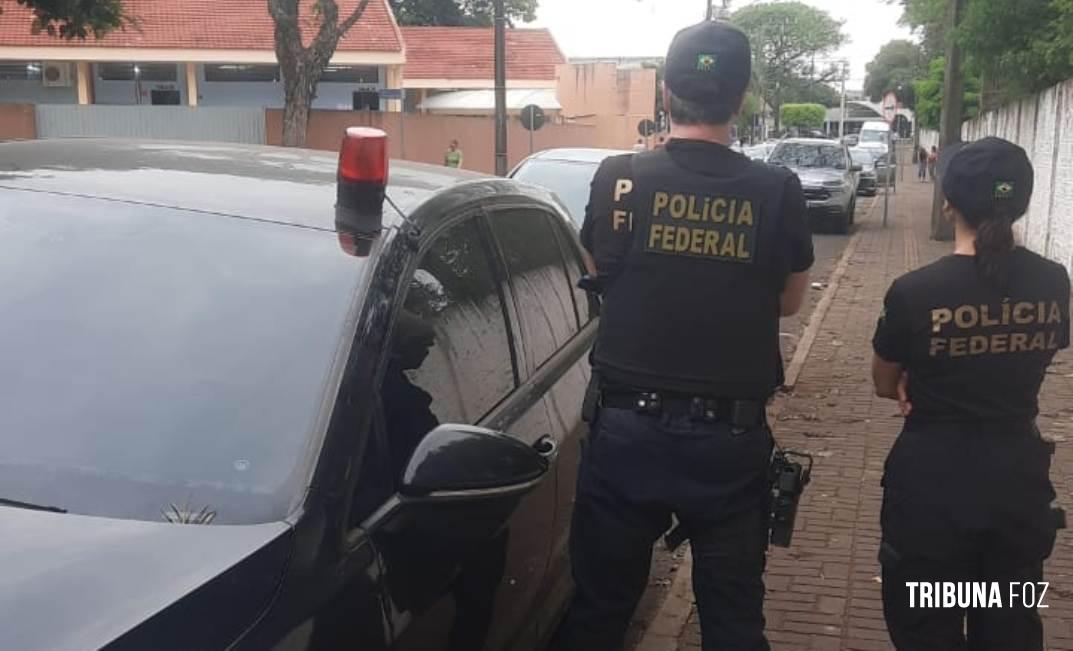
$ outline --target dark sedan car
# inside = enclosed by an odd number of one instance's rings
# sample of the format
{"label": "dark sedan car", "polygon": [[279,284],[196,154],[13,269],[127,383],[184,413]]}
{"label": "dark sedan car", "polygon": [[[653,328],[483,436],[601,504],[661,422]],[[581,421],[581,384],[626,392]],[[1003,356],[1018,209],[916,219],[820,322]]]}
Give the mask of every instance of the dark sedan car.
{"label": "dark sedan car", "polygon": [[533,650],[545,644],[564,608],[570,588],[566,544],[579,452],[580,414],[596,307],[575,285],[582,273],[580,244],[551,194],[504,180],[414,164],[393,164],[384,199],[387,164],[383,134],[351,129],[340,156],[305,151],[212,144],[63,140],[0,143],[0,420],[0,558],[0,650],[166,649]]}

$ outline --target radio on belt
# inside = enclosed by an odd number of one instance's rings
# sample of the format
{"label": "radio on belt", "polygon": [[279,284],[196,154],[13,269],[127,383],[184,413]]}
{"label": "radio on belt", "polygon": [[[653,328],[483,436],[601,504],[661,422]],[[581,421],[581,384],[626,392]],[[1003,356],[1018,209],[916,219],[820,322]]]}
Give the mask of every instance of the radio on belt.
{"label": "radio on belt", "polygon": [[373,240],[379,235],[382,227],[384,201],[389,172],[387,134],[382,130],[364,127],[352,127],[347,129],[341,144],[337,175],[337,196],[335,222],[342,248],[352,255],[367,255]]}

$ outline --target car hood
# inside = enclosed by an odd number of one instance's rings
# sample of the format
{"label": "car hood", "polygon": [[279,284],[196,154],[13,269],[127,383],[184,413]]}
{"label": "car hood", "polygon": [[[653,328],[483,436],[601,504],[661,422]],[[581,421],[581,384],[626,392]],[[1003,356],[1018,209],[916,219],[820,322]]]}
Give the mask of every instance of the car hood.
{"label": "car hood", "polygon": [[[198,526],[100,518],[80,515],[47,513],[0,506],[0,557],[5,560],[0,586],[0,649],[61,651],[102,647],[123,635],[272,542],[286,536],[291,527],[284,523],[244,526]],[[264,602],[266,594],[248,596]]]}
{"label": "car hood", "polygon": [[828,181],[842,181],[844,177],[844,172],[839,170],[824,168],[813,168],[791,167],[790,169],[798,176],[803,187],[817,187],[822,185]]}

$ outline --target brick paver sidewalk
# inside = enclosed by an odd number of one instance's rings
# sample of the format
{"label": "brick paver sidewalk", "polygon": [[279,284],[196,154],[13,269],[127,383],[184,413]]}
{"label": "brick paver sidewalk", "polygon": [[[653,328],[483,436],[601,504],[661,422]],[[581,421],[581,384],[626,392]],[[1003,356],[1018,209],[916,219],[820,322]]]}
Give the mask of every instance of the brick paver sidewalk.
{"label": "brick paver sidewalk", "polygon": [[[793,395],[783,405],[775,433],[783,447],[807,450],[816,457],[813,479],[800,510],[793,548],[772,550],[768,563],[766,612],[769,638],[775,651],[892,650],[882,615],[878,561],[880,484],[884,460],[902,424],[895,403],[874,397],[870,375],[871,339],[886,289],[897,276],[948,253],[952,246],[928,240],[932,185],[906,180],[899,189],[889,227],[881,227],[882,205],[860,224],[854,251],[809,355]],[[1050,372],[1042,400],[1041,429],[1059,443],[1051,474],[1062,505],[1073,514],[1073,500],[1069,499],[1073,476],[1073,444],[1065,441],[1073,430],[1073,355],[1063,354]],[[1047,569],[1049,610],[1043,610],[1049,649],[1073,649],[1073,532],[1062,532]],[[679,651],[700,649],[700,634],[694,609],[677,643]]]}

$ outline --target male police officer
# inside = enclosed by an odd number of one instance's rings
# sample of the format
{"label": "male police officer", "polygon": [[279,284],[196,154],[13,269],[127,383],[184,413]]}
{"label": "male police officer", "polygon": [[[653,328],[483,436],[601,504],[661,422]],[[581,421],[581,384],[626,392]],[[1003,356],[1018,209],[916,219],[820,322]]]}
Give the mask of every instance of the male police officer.
{"label": "male police officer", "polygon": [[590,651],[620,650],[628,623],[647,582],[652,546],[676,516],[690,534],[695,562],[694,583],[705,649],[752,651],[765,649],[762,576],[768,532],[768,470],[773,442],[765,420],[765,404],[776,388],[779,363],[778,320],[799,310],[814,254],[805,218],[806,205],[799,182],[789,171],[752,162],[729,149],[731,121],[739,111],[751,76],[751,50],[745,34],[725,24],[707,21],[679,32],[667,54],[664,97],[673,125],[664,149],[607,159],[594,178],[582,236],[605,298],[593,363],[599,405],[582,462],[571,537],[571,550],[577,591],[556,648]]}

